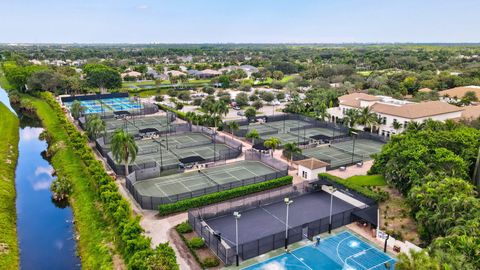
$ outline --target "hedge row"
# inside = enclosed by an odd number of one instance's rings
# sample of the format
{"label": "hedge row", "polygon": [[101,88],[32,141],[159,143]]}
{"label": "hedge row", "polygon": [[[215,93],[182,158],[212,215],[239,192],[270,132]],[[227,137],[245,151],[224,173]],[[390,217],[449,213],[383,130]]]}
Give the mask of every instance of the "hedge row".
{"label": "hedge row", "polygon": [[228,190],[218,192],[202,196],[184,200],[169,204],[164,204],[159,206],[159,212],[161,216],[169,215],[169,214],[186,211],[189,209],[203,206],[227,200],[239,197],[258,192],[283,186],[287,185],[292,184],[293,176],[286,176],[251,185],[244,186]]}
{"label": "hedge row", "polygon": [[[100,205],[99,210],[115,230],[117,251],[119,250],[128,266],[129,269],[179,269],[176,260],[176,256],[173,250],[167,243],[159,245],[156,249],[151,249],[151,240],[143,235],[143,230],[139,223],[139,217],[134,216],[128,202],[120,194],[117,186],[114,181],[105,171],[102,163],[96,159],[91,148],[88,145],[88,141],[87,137],[79,132],[72,123],[67,120],[61,108],[51,93],[41,93],[42,99],[46,101],[55,112],[60,124],[68,135],[68,139],[65,143],[74,150],[76,155],[80,157],[84,164],[85,168],[85,173],[88,177],[84,180],[89,182],[90,187]],[[48,133],[55,132],[55,131],[49,129]],[[51,134],[51,138],[55,138],[55,134]]]}
{"label": "hedge row", "polygon": [[355,191],[367,197],[376,201],[377,202],[381,202],[386,200],[389,194],[376,192],[371,190],[366,187],[362,186],[356,184],[345,180],[336,176],[326,173],[321,173],[317,176],[320,178],[324,177],[341,185],[342,185],[347,188]]}

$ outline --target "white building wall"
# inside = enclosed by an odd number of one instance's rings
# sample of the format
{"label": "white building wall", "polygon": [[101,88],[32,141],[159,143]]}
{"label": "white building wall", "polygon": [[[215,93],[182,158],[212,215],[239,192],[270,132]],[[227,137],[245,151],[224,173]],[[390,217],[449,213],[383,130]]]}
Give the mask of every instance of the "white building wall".
{"label": "white building wall", "polygon": [[326,172],[326,167],[321,168],[313,170],[310,169],[300,165],[299,167],[298,174],[301,178],[309,181],[311,180],[315,180],[318,178],[318,174]]}

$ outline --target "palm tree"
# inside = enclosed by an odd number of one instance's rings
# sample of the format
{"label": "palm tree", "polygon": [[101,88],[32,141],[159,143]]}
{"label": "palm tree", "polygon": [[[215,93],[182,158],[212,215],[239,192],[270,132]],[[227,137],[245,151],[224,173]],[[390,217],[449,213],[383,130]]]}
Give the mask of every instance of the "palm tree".
{"label": "palm tree", "polygon": [[316,118],[322,120],[320,121],[325,121],[325,118],[329,118],[330,116],[327,111],[327,106],[322,101],[318,100],[319,101],[314,101],[314,110],[315,116]]}
{"label": "palm tree", "polygon": [[76,100],[72,102],[72,104],[70,109],[72,117],[76,120],[84,113],[85,109],[85,107],[81,105],[80,101]]}
{"label": "palm tree", "polygon": [[343,119],[343,123],[349,127],[350,128],[352,128],[357,124],[359,115],[359,111],[356,109],[350,109],[348,110],[347,110]]}
{"label": "palm tree", "polygon": [[112,153],[115,160],[118,163],[124,162],[125,170],[125,175],[128,176],[128,164],[133,162],[136,158],[138,151],[138,147],[134,139],[133,135],[130,134],[123,130],[116,130],[112,137],[111,143]]}
{"label": "palm tree", "polygon": [[393,129],[397,131],[400,129],[401,129],[402,125],[400,122],[396,121],[394,121],[392,125]]}
{"label": "palm tree", "polygon": [[293,96],[292,100],[288,106],[288,109],[292,112],[298,114],[304,111],[305,107],[305,106],[300,98],[298,94],[297,94]]}
{"label": "palm tree", "polygon": [[442,269],[437,259],[431,256],[424,250],[418,252],[411,249],[409,255],[402,253],[398,256],[398,260],[395,265],[395,269],[400,270],[438,270]]}
{"label": "palm tree", "polygon": [[[228,106],[227,105],[224,101],[219,101],[215,103],[214,103],[212,107],[212,113],[213,118],[219,118],[221,122],[221,116],[224,115],[226,116],[228,114],[229,110]],[[217,121],[214,121],[215,131],[217,128]]]}
{"label": "palm tree", "polygon": [[185,117],[188,123],[189,123],[190,129],[191,129],[193,121],[195,118],[196,114],[193,112],[187,112],[185,115]]}
{"label": "palm tree", "polygon": [[258,139],[260,137],[258,132],[256,131],[258,130],[253,129],[247,133],[246,136],[247,139],[251,139],[252,141],[253,146],[255,143],[255,139]]}
{"label": "palm tree", "polygon": [[90,138],[96,139],[101,133],[105,131],[106,126],[104,121],[97,115],[95,114],[96,115],[92,115],[87,118],[86,127],[87,132]]}
{"label": "palm tree", "polygon": [[298,147],[296,143],[285,143],[287,144],[283,145],[283,152],[284,154],[290,162],[291,166],[292,165],[293,159],[293,155],[296,154],[300,154],[302,151],[302,149]]}
{"label": "palm tree", "polygon": [[370,129],[370,133],[372,131],[372,127],[377,123],[377,116],[373,111],[372,113],[371,107],[363,107],[358,113],[357,123],[364,126],[364,127],[368,127]]}
{"label": "palm tree", "polygon": [[271,148],[271,154],[273,157],[273,152],[279,147],[281,143],[280,139],[279,139],[275,137],[271,137],[264,142],[264,146],[267,148]]}
{"label": "palm tree", "polygon": [[231,123],[230,121],[227,125],[231,133],[231,134],[232,139],[234,135],[234,131],[238,131],[239,130],[239,126],[237,122],[233,121]]}

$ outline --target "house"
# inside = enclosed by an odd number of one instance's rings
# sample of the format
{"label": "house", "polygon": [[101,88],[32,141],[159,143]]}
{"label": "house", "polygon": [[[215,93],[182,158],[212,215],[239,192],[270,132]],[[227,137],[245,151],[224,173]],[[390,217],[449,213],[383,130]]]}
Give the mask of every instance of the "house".
{"label": "house", "polygon": [[432,89],[428,88],[422,88],[417,91],[420,93],[429,93],[433,91]]}
{"label": "house", "polygon": [[129,71],[121,74],[121,77],[123,80],[126,76],[127,77],[137,78],[137,79],[142,77],[142,73],[135,71]]}
{"label": "house", "polygon": [[210,69],[206,69],[202,71],[201,70],[197,76],[199,78],[211,78],[216,77],[222,75],[222,72],[215,70]]}
{"label": "house", "polygon": [[474,92],[479,100],[480,98],[480,86],[460,86],[462,87],[457,87],[445,90],[439,91],[439,93],[440,99],[449,102],[457,102],[461,100],[465,95],[468,92]]}
{"label": "house", "polygon": [[[348,110],[370,107],[372,112],[376,114],[381,120],[380,124],[376,125],[377,132],[383,136],[389,136],[403,131],[409,122],[414,122],[421,123],[428,119],[443,121],[450,119],[459,119],[462,115],[463,108],[452,105],[442,101],[430,101],[417,103],[404,100],[400,100],[385,96],[375,96],[363,93],[354,93],[339,97],[339,106],[327,109],[330,116],[328,121],[335,122],[344,118]],[[360,129],[366,128],[358,124],[355,128]]]}
{"label": "house", "polygon": [[480,116],[480,105],[469,105],[471,106],[467,106],[461,107],[465,110],[463,110],[461,118],[467,120],[474,120],[479,118]]}
{"label": "house", "polygon": [[183,72],[175,70],[170,70],[164,73],[166,73],[166,74],[171,76],[174,77],[182,76],[186,76],[187,75]]}
{"label": "house", "polygon": [[314,158],[308,158],[310,159],[306,159],[295,162],[298,166],[298,176],[299,176],[303,179],[309,181],[314,180],[318,178],[318,174],[326,172],[326,169],[329,164],[327,163]]}

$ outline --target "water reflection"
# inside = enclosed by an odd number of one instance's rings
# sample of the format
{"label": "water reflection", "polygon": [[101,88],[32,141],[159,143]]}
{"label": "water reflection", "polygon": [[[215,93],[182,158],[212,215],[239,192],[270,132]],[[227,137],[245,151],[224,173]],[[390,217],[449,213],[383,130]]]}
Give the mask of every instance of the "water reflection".
{"label": "water reflection", "polygon": [[40,153],[47,148],[47,143],[37,138],[43,130],[35,127],[20,128],[19,159],[16,172],[17,206],[18,219],[17,223],[20,247],[21,251],[20,258],[21,269],[80,269],[80,259],[75,255],[76,245],[74,238],[74,230],[71,210],[65,202],[58,203],[52,203],[50,188],[50,183],[55,179],[52,175],[53,169],[47,160],[43,159]]}

